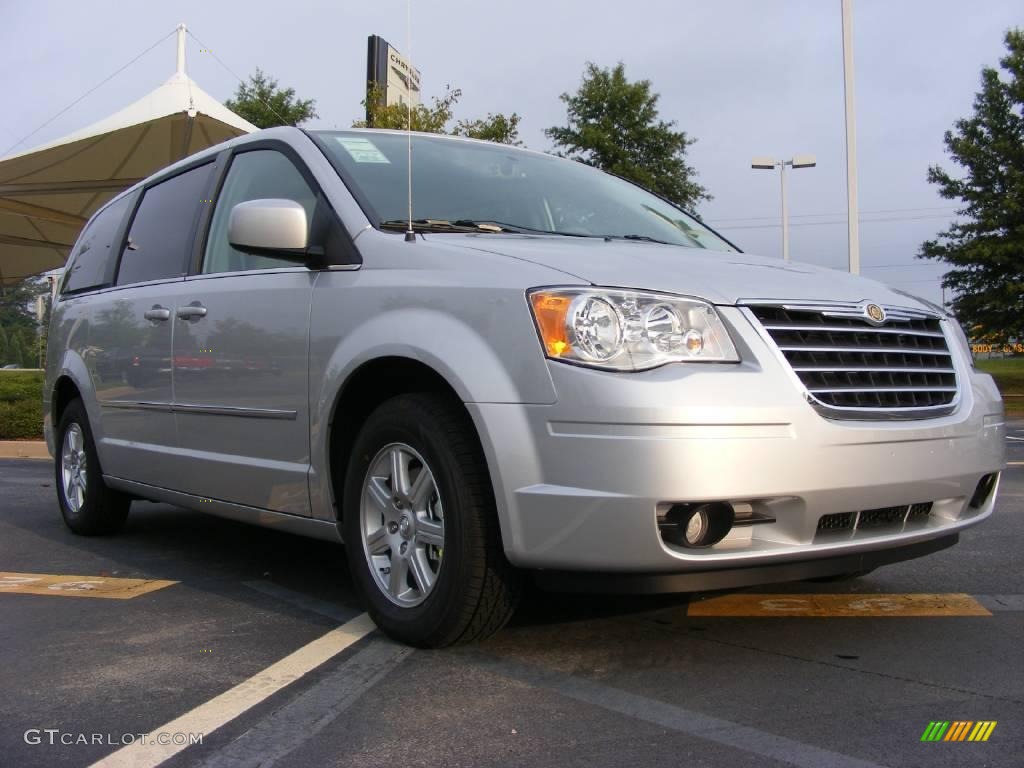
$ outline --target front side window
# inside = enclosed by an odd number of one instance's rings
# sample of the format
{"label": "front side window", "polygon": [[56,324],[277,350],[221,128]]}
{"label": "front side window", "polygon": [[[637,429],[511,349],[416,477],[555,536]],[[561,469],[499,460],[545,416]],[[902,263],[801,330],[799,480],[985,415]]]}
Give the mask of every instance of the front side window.
{"label": "front side window", "polygon": [[[422,226],[437,226],[440,221],[462,228],[478,223],[498,225],[491,230],[514,229],[561,235],[639,239],[723,251],[735,251],[733,247],[693,217],[638,186],[578,162],[502,145],[447,139],[416,133],[412,139],[413,219],[422,221]],[[408,215],[408,137],[400,133],[323,131],[313,133],[315,140],[353,186],[378,227],[401,229],[401,223]]]}
{"label": "front side window", "polygon": [[63,292],[80,292],[111,284],[116,265],[117,245],[114,240],[134,199],[134,195],[128,195],[110,204],[99,212],[79,237],[74,251],[69,259],[70,266],[63,287]]}
{"label": "front side window", "polygon": [[122,255],[116,283],[120,285],[177,277],[185,274],[192,249],[197,215],[208,196],[214,166],[212,162],[160,182],[146,190],[132,223]]}
{"label": "front side window", "polygon": [[282,153],[272,150],[255,150],[237,154],[233,159],[216,205],[207,240],[202,269],[203,274],[290,267],[296,267],[295,262],[266,256],[245,253],[234,248],[228,241],[228,230],[231,211],[239,203],[259,199],[287,199],[299,203],[306,211],[307,227],[312,223],[317,197],[293,163]]}

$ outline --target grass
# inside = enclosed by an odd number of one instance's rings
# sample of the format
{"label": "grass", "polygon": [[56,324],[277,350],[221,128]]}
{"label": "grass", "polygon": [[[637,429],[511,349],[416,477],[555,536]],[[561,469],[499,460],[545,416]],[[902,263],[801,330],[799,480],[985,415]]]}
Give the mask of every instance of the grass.
{"label": "grass", "polygon": [[978,369],[992,375],[1005,399],[1005,407],[1008,415],[1017,416],[1024,416],[1024,356],[978,360],[974,363]]}
{"label": "grass", "polygon": [[0,440],[33,439],[42,439],[42,425],[43,421],[42,402],[43,371],[11,370],[0,372]]}

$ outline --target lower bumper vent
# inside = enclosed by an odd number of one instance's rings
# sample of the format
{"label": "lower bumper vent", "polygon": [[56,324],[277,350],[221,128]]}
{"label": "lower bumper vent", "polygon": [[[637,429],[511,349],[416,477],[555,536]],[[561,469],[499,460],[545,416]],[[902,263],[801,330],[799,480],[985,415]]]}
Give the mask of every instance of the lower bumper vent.
{"label": "lower bumper vent", "polygon": [[968,505],[973,509],[978,509],[982,507],[988,499],[995,487],[999,476],[999,473],[991,473],[984,476],[980,481]]}
{"label": "lower bumper vent", "polygon": [[842,513],[826,515],[820,518],[817,528],[818,531],[824,531],[847,530],[852,529],[856,518],[856,513],[850,512]]}
{"label": "lower bumper vent", "polygon": [[817,527],[819,533],[842,531],[851,531],[899,526],[908,522],[921,521],[929,517],[933,505],[932,501],[908,505],[904,505],[865,510],[858,513],[848,512],[825,515],[820,518]]}
{"label": "lower bumper vent", "polygon": [[857,529],[889,526],[901,523],[907,514],[909,510],[907,506],[897,506],[861,511],[857,525]]}

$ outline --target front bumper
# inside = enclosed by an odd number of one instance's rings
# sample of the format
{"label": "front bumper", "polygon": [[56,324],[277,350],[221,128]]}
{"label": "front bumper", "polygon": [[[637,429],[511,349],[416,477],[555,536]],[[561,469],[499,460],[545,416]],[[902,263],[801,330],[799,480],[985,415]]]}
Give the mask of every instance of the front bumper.
{"label": "front bumper", "polygon": [[[962,397],[955,413],[936,419],[894,422],[830,421],[819,415],[802,397],[788,373],[738,309],[721,308],[745,361],[739,365],[681,364],[635,374],[606,373],[553,362],[548,365],[559,399],[554,405],[467,404],[479,430],[491,470],[506,554],[515,566],[563,571],[664,574],[751,568],[906,549],[911,545],[950,537],[990,515],[996,493],[975,509],[968,504],[982,477],[1004,468],[1004,419],[1001,401],[992,379],[957,361]],[[776,522],[735,528],[723,541],[707,549],[687,549],[666,544],[658,531],[657,510],[667,505],[710,501],[751,504],[770,511]],[[818,531],[821,516],[931,502],[931,513],[921,520],[840,533]]]}
{"label": "front bumper", "polygon": [[542,570],[535,572],[535,581],[543,588],[555,591],[612,594],[656,594],[676,592],[699,592],[741,588],[751,586],[864,573],[885,565],[927,555],[951,547],[957,543],[959,535],[955,533],[896,547],[822,557],[796,562],[774,562],[752,566],[669,573],[624,573]]}

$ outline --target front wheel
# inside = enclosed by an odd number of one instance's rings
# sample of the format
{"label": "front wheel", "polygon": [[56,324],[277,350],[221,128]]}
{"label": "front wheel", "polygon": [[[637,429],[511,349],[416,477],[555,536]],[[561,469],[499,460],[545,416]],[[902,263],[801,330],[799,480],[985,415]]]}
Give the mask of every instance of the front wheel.
{"label": "front wheel", "polygon": [[57,454],[55,458],[56,487],[61,514],[68,528],[80,535],[97,535],[113,533],[122,527],[127,517],[131,501],[130,497],[107,487],[104,482],[84,404],[80,399],[75,399],[67,405],[60,419],[56,434]]}
{"label": "front wheel", "polygon": [[344,537],[352,577],[366,600],[368,612],[378,626],[395,639],[421,647],[440,647],[482,639],[500,629],[512,615],[519,595],[519,576],[507,561],[502,550],[491,485],[472,423],[460,405],[433,394],[401,395],[382,404],[370,416],[356,439],[344,484]]}

